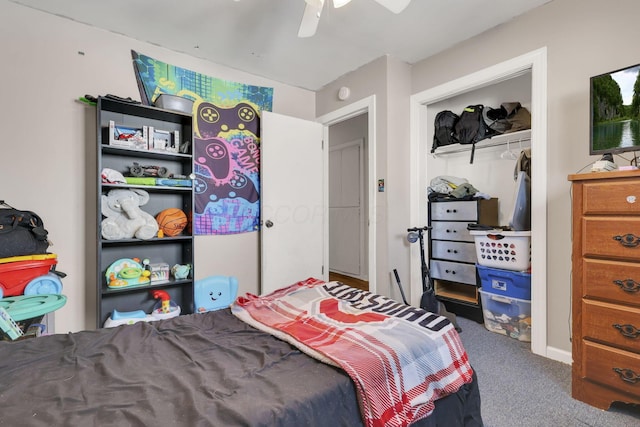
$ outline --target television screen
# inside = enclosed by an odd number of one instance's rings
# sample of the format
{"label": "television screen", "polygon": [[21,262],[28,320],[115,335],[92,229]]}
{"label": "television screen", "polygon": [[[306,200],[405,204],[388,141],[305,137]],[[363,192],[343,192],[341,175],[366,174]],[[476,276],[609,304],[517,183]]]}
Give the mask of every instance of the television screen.
{"label": "television screen", "polygon": [[629,67],[592,77],[590,81],[591,120],[590,155],[605,154],[614,154],[629,151],[640,151],[640,63]]}

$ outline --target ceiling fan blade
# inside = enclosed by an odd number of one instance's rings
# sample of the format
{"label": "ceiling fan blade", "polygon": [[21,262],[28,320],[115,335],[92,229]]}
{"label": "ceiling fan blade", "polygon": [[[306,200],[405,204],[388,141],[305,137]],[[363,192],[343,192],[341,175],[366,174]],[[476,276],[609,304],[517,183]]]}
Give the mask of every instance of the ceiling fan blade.
{"label": "ceiling fan blade", "polygon": [[298,37],[304,38],[313,36],[316,32],[319,23],[320,17],[324,3],[324,1],[319,2],[319,6],[316,4],[307,3],[304,12],[301,23],[299,28]]}
{"label": "ceiling fan blade", "polygon": [[407,7],[411,0],[374,0],[378,3],[386,8],[392,12],[396,14],[400,13]]}

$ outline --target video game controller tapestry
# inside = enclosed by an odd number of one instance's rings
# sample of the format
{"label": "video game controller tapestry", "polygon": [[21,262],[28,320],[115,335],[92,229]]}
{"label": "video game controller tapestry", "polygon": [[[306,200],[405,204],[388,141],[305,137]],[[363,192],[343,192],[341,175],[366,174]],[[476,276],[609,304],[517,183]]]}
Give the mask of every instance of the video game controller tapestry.
{"label": "video game controller tapestry", "polygon": [[195,200],[193,216],[193,235],[213,235],[234,234],[259,230],[259,221],[260,111],[272,111],[273,88],[254,86],[218,79],[168,64],[138,53],[132,50],[132,58],[142,102],[150,106],[160,94],[178,95],[193,101]]}

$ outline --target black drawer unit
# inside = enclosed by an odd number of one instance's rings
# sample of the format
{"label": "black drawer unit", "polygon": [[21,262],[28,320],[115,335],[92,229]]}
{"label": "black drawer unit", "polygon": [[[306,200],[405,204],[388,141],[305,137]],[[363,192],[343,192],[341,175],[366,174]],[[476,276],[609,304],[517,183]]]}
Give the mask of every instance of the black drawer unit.
{"label": "black drawer unit", "polygon": [[445,305],[448,310],[459,315],[483,323],[483,317],[480,296],[478,290],[480,282],[476,272],[476,254],[474,238],[467,229],[468,224],[498,225],[498,198],[491,199],[461,200],[429,202],[428,223],[430,227],[428,243],[429,266],[434,285],[436,295]]}

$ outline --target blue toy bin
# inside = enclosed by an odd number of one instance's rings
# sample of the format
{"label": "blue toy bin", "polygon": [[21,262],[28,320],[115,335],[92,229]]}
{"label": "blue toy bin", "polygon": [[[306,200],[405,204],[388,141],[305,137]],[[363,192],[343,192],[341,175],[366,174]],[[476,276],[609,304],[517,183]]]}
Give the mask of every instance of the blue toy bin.
{"label": "blue toy bin", "polygon": [[494,268],[483,266],[478,264],[476,267],[481,280],[481,285],[482,289],[493,294],[525,300],[531,300],[531,273],[513,271]]}

